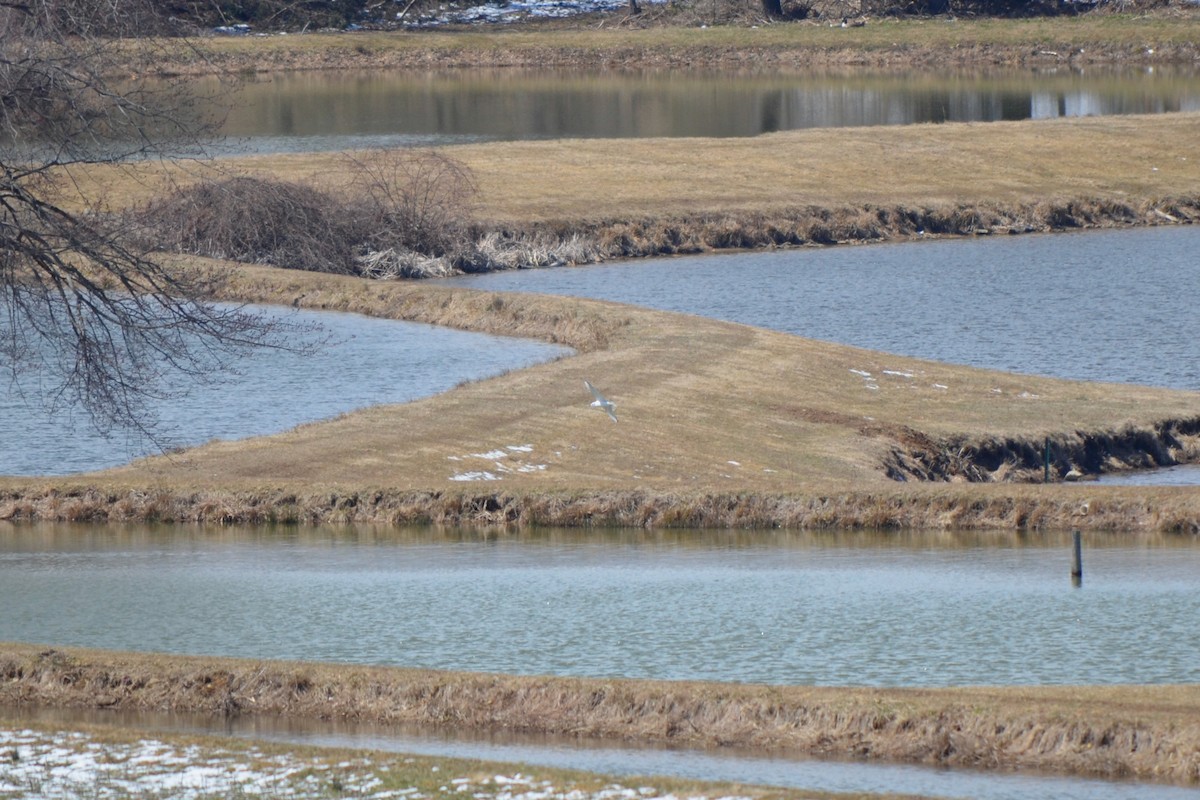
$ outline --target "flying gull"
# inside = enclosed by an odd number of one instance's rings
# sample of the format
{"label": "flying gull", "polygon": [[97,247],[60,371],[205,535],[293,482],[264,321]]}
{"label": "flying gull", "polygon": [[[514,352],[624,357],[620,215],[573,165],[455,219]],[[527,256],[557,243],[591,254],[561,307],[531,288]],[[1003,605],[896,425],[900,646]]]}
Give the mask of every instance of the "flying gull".
{"label": "flying gull", "polygon": [[585,380],[585,385],[594,397],[594,401],[589,405],[602,410],[616,423],[618,418],[615,414],[615,404],[609,400],[589,382]]}

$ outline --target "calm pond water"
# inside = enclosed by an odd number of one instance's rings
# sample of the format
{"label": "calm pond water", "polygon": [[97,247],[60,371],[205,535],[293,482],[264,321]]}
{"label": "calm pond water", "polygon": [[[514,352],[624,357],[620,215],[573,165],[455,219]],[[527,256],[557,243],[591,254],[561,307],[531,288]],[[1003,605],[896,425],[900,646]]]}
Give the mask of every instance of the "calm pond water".
{"label": "calm pond water", "polygon": [[863,534],[540,532],[505,538],[426,531],[288,531],[3,526],[0,541],[0,640],[131,650],[396,665],[491,672],[830,685],[937,686],[972,684],[1176,683],[1200,681],[1200,637],[1193,635],[1200,612],[1200,545],[1189,540],[1086,537],[1082,588],[1071,586],[1069,539],[1042,535]]}
{"label": "calm pond water", "polygon": [[788,250],[644,260],[571,268],[514,271],[445,279],[449,283],[477,288],[593,297],[728,320],[887,352],[994,369],[1078,379],[1200,390],[1200,314],[1196,314],[1192,288],[1200,285],[1200,226]]}
{"label": "calm pond water", "polygon": [[0,435],[0,475],[61,475],[119,465],[167,446],[194,445],[214,438],[235,439],[275,432],[370,405],[404,402],[446,391],[462,381],[480,379],[552,359],[569,352],[567,348],[527,340],[477,334],[426,325],[377,319],[358,315],[263,309],[263,313],[283,315],[289,321],[319,325],[328,342],[306,353],[273,350],[252,353],[239,363],[239,372],[220,384],[196,386],[184,397],[164,401],[154,408],[161,421],[158,444],[138,435],[117,433],[107,437],[92,428],[83,412],[66,409],[52,415],[18,395],[8,383],[0,383],[0,416],[5,423]]}
{"label": "calm pond water", "polygon": [[[239,152],[281,152],[412,145],[424,146],[488,140],[655,137],[738,137],[799,128],[887,125],[952,121],[983,121],[1200,110],[1200,70],[1179,68],[1150,68],[1133,70],[1035,71],[983,74],[961,73],[805,73],[801,74],[667,71],[586,73],[503,70],[425,73],[328,71],[275,74],[247,80],[223,118],[227,146]],[[197,87],[212,96],[224,96],[217,83],[199,81]]]}
{"label": "calm pond water", "polygon": [[1200,465],[1189,464],[1160,469],[1141,471],[1132,473],[1102,476],[1097,480],[1101,484],[1124,485],[1191,486],[1200,485]]}

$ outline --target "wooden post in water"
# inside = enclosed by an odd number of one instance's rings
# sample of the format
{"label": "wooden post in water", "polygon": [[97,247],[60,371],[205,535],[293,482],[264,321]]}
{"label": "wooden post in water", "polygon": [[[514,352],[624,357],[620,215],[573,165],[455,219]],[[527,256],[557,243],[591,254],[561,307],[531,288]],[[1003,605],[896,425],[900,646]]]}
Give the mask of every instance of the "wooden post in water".
{"label": "wooden post in water", "polygon": [[1082,582],[1082,562],[1081,539],[1081,534],[1079,530],[1073,531],[1073,558],[1071,574],[1072,584],[1075,586],[1080,586]]}

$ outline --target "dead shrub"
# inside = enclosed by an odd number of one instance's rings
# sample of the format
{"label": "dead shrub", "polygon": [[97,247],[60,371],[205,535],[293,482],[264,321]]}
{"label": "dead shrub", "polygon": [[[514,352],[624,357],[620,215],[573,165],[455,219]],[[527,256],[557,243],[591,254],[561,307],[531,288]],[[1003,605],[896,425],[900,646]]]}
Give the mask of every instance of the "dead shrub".
{"label": "dead shrub", "polygon": [[472,204],[478,190],[474,176],[465,164],[434,150],[375,150],[365,154],[344,156],[343,161],[349,179],[345,189],[352,205],[361,207],[370,226],[365,243],[369,251],[406,250],[428,256],[452,256],[464,250],[469,240]]}
{"label": "dead shrub", "polygon": [[333,196],[311,186],[266,178],[236,177],[213,182],[204,182],[176,191],[173,195],[148,207],[141,215],[144,235],[152,246],[183,253],[319,272],[355,273],[354,245],[367,234],[360,221]]}
{"label": "dead shrub", "polygon": [[319,186],[273,179],[245,176],[202,182],[179,190],[141,210],[135,221],[145,246],[190,254],[312,271],[385,277],[419,277],[451,271],[471,250],[471,204],[477,190],[473,176],[462,163],[433,151],[380,151],[346,158],[337,177]]}

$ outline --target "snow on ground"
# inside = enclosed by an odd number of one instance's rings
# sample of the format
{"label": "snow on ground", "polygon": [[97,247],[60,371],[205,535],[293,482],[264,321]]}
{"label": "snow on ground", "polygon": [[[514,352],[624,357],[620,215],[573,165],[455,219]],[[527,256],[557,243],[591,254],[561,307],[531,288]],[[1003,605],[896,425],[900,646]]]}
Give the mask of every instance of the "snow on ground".
{"label": "snow on ground", "polygon": [[[541,18],[561,18],[584,14],[613,11],[628,8],[628,0],[509,0],[475,5],[444,4],[421,13],[417,16],[407,15],[401,20],[407,28],[426,28],[454,24],[503,24]],[[652,4],[666,0],[641,0]]]}
{"label": "snow on ground", "polygon": [[462,482],[481,481],[497,481],[502,479],[504,473],[531,473],[545,471],[549,465],[542,463],[534,463],[520,459],[521,455],[531,454],[534,448],[530,443],[519,445],[510,445],[488,451],[447,457],[451,461],[460,462],[470,459],[478,459],[492,462],[492,469],[479,469],[462,471],[450,476],[449,480]]}
{"label": "snow on ground", "polygon": [[[630,788],[615,783],[590,791],[534,778],[522,774],[436,778],[439,768],[432,765],[426,774],[439,784],[434,792],[388,780],[389,766],[378,766],[366,757],[333,763],[314,756],[265,753],[254,747],[238,750],[190,745],[183,746],[152,740],[129,742],[98,742],[86,733],[0,729],[0,798],[7,800],[77,800],[84,797],[99,800],[215,800],[219,798],[308,799],[350,797],[366,800],[524,800],[685,800],[649,787]],[[748,800],[744,798],[724,797],[717,800]]]}
{"label": "snow on ground", "polygon": [[292,756],[269,756],[252,748],[244,751],[205,750],[196,746],[177,746],[150,740],[127,743],[96,742],[84,733],[46,733],[29,730],[0,730],[0,798],[16,800],[73,800],[77,798],[132,798],[186,800],[235,796],[270,798],[322,797],[335,782],[359,796],[382,799],[392,795],[368,793],[380,782],[365,761],[337,771],[327,764]]}

